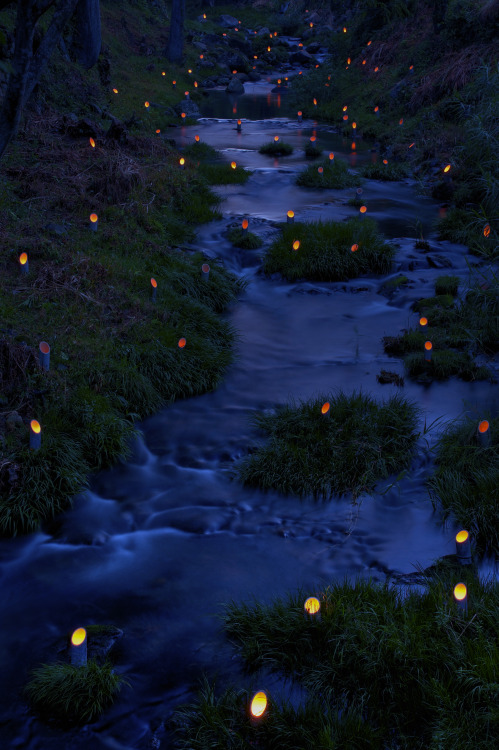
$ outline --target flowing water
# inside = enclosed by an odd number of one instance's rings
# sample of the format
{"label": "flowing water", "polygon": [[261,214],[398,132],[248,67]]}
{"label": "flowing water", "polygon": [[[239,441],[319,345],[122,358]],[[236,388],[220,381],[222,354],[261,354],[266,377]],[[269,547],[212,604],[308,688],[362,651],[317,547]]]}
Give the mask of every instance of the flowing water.
{"label": "flowing water", "polygon": [[[345,203],[354,191],[300,189],[294,185],[295,174],[306,165],[302,150],[314,132],[321,147],[349,160],[353,167],[377,156],[360,142],[353,156],[350,145],[325,127],[279,117],[278,99],[264,82],[229,106],[267,119],[243,120],[242,133],[235,132],[235,113],[226,114],[226,94],[212,91],[206,105],[210,117],[174,133],[180,147],[193,141],[194,133],[254,173],[246,184],[217,189],[224,198],[223,219],[201,227],[193,249],[200,249],[249,281],[246,292],[227,316],[238,332],[237,360],[216,392],[179,402],[145,421],[131,460],[93,478],[90,491],[75,499],[74,507],[46,532],[0,543],[2,602],[0,747],[29,749],[97,748],[129,749],[172,746],[164,725],[175,705],[192,697],[203,671],[222,685],[231,678],[243,682],[240,665],[221,634],[217,617],[224,601],[257,598],[265,600],[301,585],[313,593],[333,579],[362,576],[384,581],[387,574],[408,573],[454,551],[455,523],[444,524],[433,511],[424,484],[432,469],[431,444],[435,431],[421,438],[418,454],[407,474],[395,483],[387,481],[353,505],[348,497],[321,503],[243,488],[234,477],[233,465],[258,440],[249,420],[256,411],[338,388],[363,390],[383,399],[393,393],[395,386],[378,384],[375,377],[382,367],[403,374],[402,362],[384,355],[381,336],[395,334],[416,320],[409,307],[414,299],[432,294],[435,277],[447,271],[430,267],[428,255],[450,263],[451,273],[467,279],[469,257],[462,246],[437,241],[431,228],[440,208],[432,201],[417,195],[411,179],[400,183],[365,182],[363,192],[369,212],[398,247],[393,276],[402,269],[411,283],[390,300],[378,292],[383,279],[362,277],[345,283],[291,283],[263,278],[258,272],[260,251],[237,250],[223,237],[228,224],[249,216],[251,229],[268,241],[291,207],[298,220],[341,219],[357,212]],[[133,686],[123,690],[115,705],[91,726],[66,732],[42,724],[29,712],[21,693],[32,667],[63,657],[67,633],[77,626],[93,623],[114,623],[125,632],[115,648],[116,667]],[[470,413],[478,417],[494,402],[492,385],[451,380],[426,387],[407,381],[403,392],[421,406],[426,424]],[[292,156],[275,160],[256,151],[276,133],[296,148]],[[414,249],[415,225],[419,220],[432,247],[429,253]]]}

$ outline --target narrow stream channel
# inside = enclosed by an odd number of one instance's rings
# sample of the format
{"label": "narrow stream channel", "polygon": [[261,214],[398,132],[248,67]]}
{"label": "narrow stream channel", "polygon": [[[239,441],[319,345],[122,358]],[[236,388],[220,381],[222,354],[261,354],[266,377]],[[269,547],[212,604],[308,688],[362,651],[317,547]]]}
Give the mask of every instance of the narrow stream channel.
{"label": "narrow stream channel", "polygon": [[[229,269],[249,280],[247,290],[228,316],[239,335],[238,358],[216,392],[176,403],[141,424],[144,438],[135,445],[131,460],[93,478],[90,491],[75,499],[73,510],[54,523],[52,532],[0,542],[2,605],[0,732],[9,740],[5,747],[27,750],[74,748],[149,748],[154,733],[164,749],[171,746],[161,727],[175,705],[191,698],[203,673],[221,682],[240,677],[238,664],[220,632],[218,617],[223,601],[256,597],[265,600],[301,585],[313,591],[332,580],[361,576],[383,581],[390,573],[408,573],[454,551],[455,526],[434,515],[424,484],[433,467],[429,447],[437,432],[423,437],[413,466],[397,484],[387,482],[353,506],[348,497],[323,504],[244,488],[233,477],[233,465],[257,440],[249,418],[258,410],[339,388],[349,391],[361,389],[383,399],[392,394],[395,386],[378,384],[375,377],[382,367],[403,374],[402,362],[384,355],[381,336],[394,335],[416,319],[409,306],[416,299],[431,294],[435,278],[447,271],[430,267],[427,254],[414,248],[415,224],[419,220],[431,245],[430,256],[443,256],[450,264],[451,273],[467,279],[470,259],[464,247],[437,241],[432,227],[440,208],[431,200],[417,195],[413,179],[398,183],[366,182],[362,190],[369,213],[398,247],[393,276],[402,269],[411,283],[390,300],[379,293],[383,278],[361,278],[345,283],[287,283],[263,278],[258,271],[260,251],[235,250],[223,236],[228,224],[249,216],[251,229],[268,241],[290,208],[298,220],[343,219],[357,212],[346,203],[354,190],[307,190],[294,186],[295,174],[305,166],[304,147],[314,132],[319,146],[349,160],[352,168],[377,156],[360,142],[353,157],[349,145],[327,127],[280,117],[275,95],[264,81],[230,106],[239,112],[226,113],[227,97],[215,90],[208,99],[209,117],[173,133],[180,148],[193,141],[195,134],[254,172],[247,183],[216,189],[224,198],[223,219],[201,227],[193,247],[222,260]],[[65,732],[44,725],[30,714],[21,694],[31,668],[56,659],[71,628],[94,623],[113,623],[125,631],[115,650],[117,668],[132,683],[97,723]],[[403,392],[421,406],[426,424],[453,419],[467,411],[478,418],[494,401],[496,386],[452,380],[426,387],[407,381]],[[257,148],[278,133],[296,148],[292,156],[276,160],[259,154]],[[235,116],[250,116],[255,98],[258,120],[243,119],[242,133],[236,133]],[[484,562],[484,574],[493,569]]]}

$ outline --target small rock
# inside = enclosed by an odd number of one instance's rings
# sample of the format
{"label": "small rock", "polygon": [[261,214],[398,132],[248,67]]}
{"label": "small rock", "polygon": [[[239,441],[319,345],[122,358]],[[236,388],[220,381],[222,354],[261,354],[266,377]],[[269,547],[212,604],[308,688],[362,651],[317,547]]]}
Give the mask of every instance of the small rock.
{"label": "small rock", "polygon": [[240,94],[244,94],[245,89],[243,84],[237,77],[233,77],[230,81],[226,88],[227,93]]}
{"label": "small rock", "polygon": [[219,24],[225,28],[235,28],[239,26],[238,19],[232,16],[225,14],[220,15]]}
{"label": "small rock", "polygon": [[16,430],[24,428],[24,423],[22,418],[17,411],[13,411],[7,416],[6,421],[6,427],[9,432],[12,432]]}
{"label": "small rock", "polygon": [[397,386],[404,386],[404,378],[396,373],[382,369],[380,373],[376,377],[378,383],[383,384],[393,384]]}
{"label": "small rock", "polygon": [[49,232],[56,235],[62,235],[67,233],[67,228],[63,225],[50,222],[44,226],[44,229]]}
{"label": "small rock", "polygon": [[432,255],[427,255],[426,258],[428,265],[431,267],[439,269],[446,268],[452,268],[452,262],[447,258],[441,255],[437,254]]}

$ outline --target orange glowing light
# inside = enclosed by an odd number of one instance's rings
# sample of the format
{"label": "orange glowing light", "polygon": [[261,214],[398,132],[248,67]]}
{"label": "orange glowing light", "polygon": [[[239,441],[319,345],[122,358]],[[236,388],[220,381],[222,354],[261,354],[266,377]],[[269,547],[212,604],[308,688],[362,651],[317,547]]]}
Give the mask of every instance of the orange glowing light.
{"label": "orange glowing light", "polygon": [[267,48],[267,52],[270,52],[271,51],[271,47],[269,45]]}
{"label": "orange glowing light", "polygon": [[199,57],[199,59],[202,59],[200,60],[204,59],[204,55],[202,54],[200,54]]}
{"label": "orange glowing light", "polygon": [[343,115],[343,119],[344,121],[348,121],[348,115]]}
{"label": "orange glowing light", "polygon": [[403,119],[402,117],[399,121],[399,125],[402,125],[404,120]]}
{"label": "orange glowing light", "polygon": [[366,60],[365,59],[362,61],[362,65],[365,65],[366,64]]}
{"label": "orange glowing light", "polygon": [[374,69],[374,72],[378,72],[379,71],[379,67],[377,65]]}
{"label": "orange glowing light", "polygon": [[424,345],[425,346],[425,350],[430,351],[431,351],[433,347],[432,342],[428,341],[426,341]]}
{"label": "orange glowing light", "polygon": [[237,166],[236,162],[234,161],[232,161],[231,164],[231,168],[235,170]]}
{"label": "orange glowing light", "polygon": [[310,22],[309,24],[310,28],[313,28],[313,22]]}
{"label": "orange glowing light", "polygon": [[242,227],[245,231],[248,227],[249,223],[247,219],[243,219],[242,223]]}
{"label": "orange glowing light", "polygon": [[352,142],[351,147],[352,150],[356,150],[356,146],[355,142]]}
{"label": "orange glowing light", "polygon": [[89,139],[89,142],[92,148],[95,148],[96,145],[95,141],[91,136]]}
{"label": "orange glowing light", "polygon": [[113,88],[113,92],[116,94],[118,94],[118,90],[117,88]]}
{"label": "orange glowing light", "polygon": [[233,70],[232,73],[233,75],[237,74],[237,70]]}
{"label": "orange glowing light", "polygon": [[374,112],[378,112],[379,110],[379,106],[377,106],[374,108]]}
{"label": "orange glowing light", "polygon": [[206,263],[202,265],[202,270],[204,273],[208,273],[210,271],[210,267],[208,263],[207,265]]}
{"label": "orange glowing light", "polygon": [[274,137],[274,142],[276,142],[276,144],[279,140],[279,136],[277,135],[275,136]]}
{"label": "orange glowing light", "polygon": [[356,122],[353,122],[352,124],[352,128],[355,129],[356,129],[357,125],[356,126]]}
{"label": "orange glowing light", "polygon": [[316,141],[316,136],[311,136],[310,138],[310,142],[313,143]]}
{"label": "orange glowing light", "polygon": [[166,76],[166,72],[164,71],[162,71],[162,76]]}
{"label": "orange glowing light", "polygon": [[157,288],[157,281],[153,278],[152,277],[150,281],[153,288]]}
{"label": "orange glowing light", "polygon": [[421,317],[419,321],[419,322],[421,326],[426,326],[428,323],[428,319],[425,317]]}
{"label": "orange glowing light", "polygon": [[329,154],[329,159],[330,161],[334,160],[334,154],[335,153],[331,152]]}
{"label": "orange glowing light", "polygon": [[39,346],[40,351],[44,354],[48,354],[50,351],[50,347],[48,343],[46,342],[41,342]]}
{"label": "orange glowing light", "polygon": [[343,27],[343,33],[347,33],[347,28],[345,27]]}
{"label": "orange glowing light", "polygon": [[95,213],[91,213],[89,218],[92,223],[96,223],[98,220],[98,215]]}
{"label": "orange glowing light", "polygon": [[478,428],[479,432],[482,434],[487,432],[489,428],[489,422],[486,420],[484,420],[480,422]]}
{"label": "orange glowing light", "polygon": [[287,213],[287,217],[289,218],[293,218],[294,216],[294,211],[290,210]]}
{"label": "orange glowing light", "polygon": [[30,425],[30,427],[33,433],[39,434],[41,431],[41,427],[38,421],[34,420],[31,420]]}
{"label": "orange glowing light", "polygon": [[355,252],[359,249],[359,245],[356,243],[351,246],[351,252]]}
{"label": "orange glowing light", "polygon": [[28,261],[28,257],[27,253],[23,252],[19,257],[19,261],[21,265],[25,265]]}
{"label": "orange glowing light", "polygon": [[454,596],[457,601],[462,601],[466,598],[467,594],[467,589],[465,584],[463,583],[458,583],[454,588]]}
{"label": "orange glowing light", "polygon": [[350,65],[351,63],[351,58],[349,58],[351,57],[347,58],[347,64]]}
{"label": "orange glowing light", "polygon": [[313,100],[314,107],[315,106],[317,106],[317,101],[315,97]]}
{"label": "orange glowing light", "polygon": [[79,646],[84,643],[87,634],[85,628],[77,628],[73,633],[71,637],[71,643],[75,646]]}
{"label": "orange glowing light", "polygon": [[156,134],[160,134],[161,132],[161,130],[160,129],[156,129]]}
{"label": "orange glowing light", "polygon": [[195,142],[199,142],[200,140],[200,136],[196,134],[195,137]]}
{"label": "orange glowing light", "polygon": [[346,112],[348,108],[346,104],[344,107],[343,105],[343,112]]}
{"label": "orange glowing light", "polygon": [[318,173],[322,175],[323,173],[323,167],[318,167]]}
{"label": "orange glowing light", "polygon": [[254,696],[251,702],[250,710],[252,717],[258,718],[262,716],[266,710],[268,702],[267,696],[264,691],[258,691]]}
{"label": "orange glowing light", "polygon": [[364,214],[367,210],[367,208],[364,204],[363,206],[361,206],[359,210],[360,210],[360,213]]}
{"label": "orange glowing light", "polygon": [[181,157],[179,160],[179,164],[180,166],[184,166],[185,165],[185,161],[184,157]]}
{"label": "orange glowing light", "polygon": [[388,164],[388,160],[387,159],[383,159],[383,164],[386,165]]}
{"label": "orange glowing light", "polygon": [[456,536],[456,542],[462,543],[468,540],[469,535],[468,531],[464,530],[461,530]]}
{"label": "orange glowing light", "polygon": [[451,167],[451,166],[452,165],[448,164],[444,167],[443,171],[444,173],[448,173],[450,171]]}
{"label": "orange glowing light", "polygon": [[294,251],[296,251],[298,250],[300,246],[300,242],[299,240],[295,240],[293,243],[292,247]]}
{"label": "orange glowing light", "polygon": [[[304,608],[306,612],[310,615],[318,613],[320,609],[320,604],[319,600],[315,597],[309,597],[304,604]],[[322,413],[327,413],[330,405],[326,402],[322,408]]]}
{"label": "orange glowing light", "polygon": [[368,40],[367,46],[370,46],[372,43],[371,39],[369,42]]}
{"label": "orange glowing light", "polygon": [[184,119],[186,118],[186,113],[182,112],[181,114],[181,118]]}
{"label": "orange glowing light", "polygon": [[172,80],[172,83],[175,87],[176,83],[176,80]]}
{"label": "orange glowing light", "polygon": [[300,118],[302,115],[302,111],[298,111],[297,114]]}
{"label": "orange glowing light", "polygon": [[186,345],[186,339],[182,337],[182,338],[179,339],[178,343],[178,347],[180,348],[184,348]]}
{"label": "orange glowing light", "polygon": [[198,86],[198,82],[196,81],[194,81],[194,87],[197,88]]}
{"label": "orange glowing light", "polygon": [[192,74],[192,69],[188,69],[188,73],[191,74]]}
{"label": "orange glowing light", "polygon": [[148,101],[144,101],[146,102],[144,104],[145,108],[149,108],[150,104]]}
{"label": "orange glowing light", "polygon": [[483,229],[483,233],[484,237],[489,237],[491,232],[491,228],[489,224],[486,224]]}
{"label": "orange glowing light", "polygon": [[206,16],[207,17],[205,13],[203,15],[203,19],[206,20]]}
{"label": "orange glowing light", "polygon": [[415,144],[413,141],[409,146],[409,148],[412,148]]}
{"label": "orange glowing light", "polygon": [[414,69],[414,65],[410,65],[409,70],[413,70]]}

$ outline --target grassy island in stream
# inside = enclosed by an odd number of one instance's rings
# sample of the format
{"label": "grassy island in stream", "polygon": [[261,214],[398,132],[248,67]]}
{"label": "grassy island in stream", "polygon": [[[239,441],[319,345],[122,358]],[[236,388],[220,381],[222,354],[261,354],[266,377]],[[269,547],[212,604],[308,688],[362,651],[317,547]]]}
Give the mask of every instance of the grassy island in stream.
{"label": "grassy island in stream", "polygon": [[[263,269],[266,274],[280,273],[285,278],[291,281],[303,278],[316,281],[337,281],[355,278],[363,274],[381,274],[389,272],[395,252],[393,246],[387,243],[379,232],[375,221],[366,217],[351,219],[345,222],[337,222],[331,221],[311,223],[299,223],[283,225],[282,234],[269,248],[264,260]],[[293,246],[297,240],[300,246],[295,250]]]}
{"label": "grassy island in stream", "polygon": [[[354,496],[372,489],[378,481],[404,469],[410,463],[418,435],[417,425],[418,409],[404,398],[397,395],[380,404],[370,397],[361,393],[350,396],[340,394],[280,408],[275,414],[262,413],[255,418],[255,424],[269,436],[268,442],[241,461],[238,468],[239,476],[244,483],[266,489],[275,489],[282,493],[328,499],[333,495],[352,492]],[[324,404],[330,405],[326,413],[321,412]]]}
{"label": "grassy island in stream", "polygon": [[[206,682],[197,702],[178,710],[175,718],[179,748],[225,747],[238,750],[248,747],[310,750],[340,748],[379,750],[396,747],[411,750],[444,747],[448,750],[489,750],[498,738],[497,701],[499,697],[496,675],[499,669],[499,585],[479,582],[471,569],[455,568],[442,564],[435,566],[435,572],[422,574],[423,591],[402,591],[396,586],[365,581],[335,583],[316,592],[300,591],[267,603],[230,603],[224,611],[225,632],[253,676],[254,689],[265,690],[268,670],[292,681],[303,690],[299,706],[292,707],[278,698],[279,687],[268,690],[269,706],[261,722],[251,721],[247,712],[254,691],[229,689],[218,697]],[[466,584],[469,594],[468,615],[460,614],[451,592],[458,581]],[[320,620],[304,616],[304,600],[312,594],[320,600]]]}
{"label": "grassy island in stream", "polygon": [[[349,187],[359,186],[362,182],[361,178],[349,172],[347,163],[340,159],[334,159],[332,160],[328,158],[319,165],[315,164],[309,166],[298,175],[296,179],[296,185],[304,187],[336,189],[341,189]],[[322,172],[317,171],[322,168]]]}

